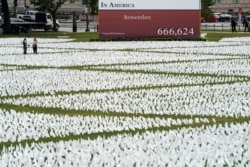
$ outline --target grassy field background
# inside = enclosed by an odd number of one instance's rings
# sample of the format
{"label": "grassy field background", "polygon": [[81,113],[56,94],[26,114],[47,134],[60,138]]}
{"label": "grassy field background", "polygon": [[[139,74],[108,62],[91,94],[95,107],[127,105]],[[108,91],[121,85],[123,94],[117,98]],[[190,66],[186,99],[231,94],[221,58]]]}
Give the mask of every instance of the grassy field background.
{"label": "grassy field background", "polygon": [[[98,33],[96,32],[79,32],[75,33],[71,32],[63,33],[65,32],[30,32],[26,34],[20,33],[21,34],[5,35],[4,34],[0,35],[0,38],[17,37],[28,37],[47,38],[51,38],[66,37],[64,36],[71,38],[76,40],[74,41],[83,42],[98,39]],[[245,37],[250,36],[250,32],[243,32],[233,33],[229,31],[204,31],[200,32],[203,33],[207,34],[205,38],[204,39],[208,41],[218,41],[222,39],[223,38],[230,37]]]}
{"label": "grassy field background", "polygon": [[[4,162],[4,158],[14,160],[20,155],[20,162],[24,153],[18,150],[27,149],[41,150],[48,143],[55,143],[54,148],[50,150],[53,155],[57,155],[66,149],[56,144],[64,145],[72,141],[76,142],[83,141],[91,142],[96,141],[97,146],[89,144],[87,148],[89,152],[85,154],[91,167],[98,162],[95,157],[108,159],[118,150],[114,149],[110,152],[99,152],[105,148],[109,148],[116,144],[123,144],[115,140],[106,146],[105,142],[116,137],[131,138],[138,135],[142,137],[137,141],[145,141],[146,151],[151,149],[155,151],[173,140],[165,141],[154,134],[177,132],[176,140],[188,145],[190,141],[194,141],[193,151],[188,149],[180,150],[181,143],[177,143],[170,155],[182,155],[183,151],[187,152],[182,160],[191,153],[195,154],[195,147],[205,157],[199,165],[204,166],[216,165],[231,166],[230,158],[235,166],[244,164],[249,165],[250,161],[247,157],[248,152],[247,148],[250,143],[248,137],[249,131],[246,127],[250,120],[250,116],[229,115],[225,116],[200,114],[192,115],[184,113],[175,115],[174,111],[178,112],[178,109],[173,109],[173,114],[139,113],[132,113],[119,111],[132,110],[137,107],[125,108],[131,103],[146,100],[145,106],[149,105],[150,110],[157,112],[168,96],[167,93],[157,96],[163,91],[170,90],[174,92],[172,96],[177,92],[184,90],[191,93],[194,97],[192,102],[186,102],[181,93],[175,100],[180,101],[179,105],[188,106],[198,101],[196,97],[207,98],[207,103],[214,100],[219,103],[219,107],[226,108],[222,102],[227,99],[226,103],[230,104],[231,96],[242,96],[238,103],[246,106],[250,94],[246,90],[250,80],[249,75],[237,74],[242,66],[248,71],[249,54],[245,52],[234,53],[239,47],[247,51],[249,47],[249,42],[245,41],[239,46],[239,42],[215,43],[211,41],[218,41],[224,38],[241,37],[248,37],[250,33],[210,32],[203,32],[207,34],[204,38],[209,42],[205,44],[194,43],[195,48],[187,42],[180,45],[174,41],[161,43],[148,41],[149,47],[138,40],[139,46],[130,45],[126,46],[125,42],[111,43],[86,42],[98,38],[98,33],[80,33],[44,32],[13,35],[0,35],[0,38],[30,37],[30,42],[34,36],[39,38],[39,55],[30,54],[22,55],[22,47],[19,42],[0,46],[1,51],[7,53],[1,55],[1,81],[9,80],[2,85],[6,90],[10,88],[12,83],[17,85],[17,90],[24,91],[18,95],[12,95],[8,94],[0,96],[0,108],[3,113],[0,117],[3,120],[13,113],[22,114],[29,114],[35,117],[47,115],[52,116],[48,120],[48,132],[49,136],[35,137],[28,133],[23,140],[16,138],[0,143],[0,162]],[[222,130],[216,133],[227,139],[237,137],[238,132],[247,138],[234,143],[235,148],[228,151],[230,155],[227,157],[219,147],[227,149],[228,145],[222,139],[213,138],[209,135],[203,138],[199,136],[193,140],[197,136],[191,135],[187,140],[185,130],[178,137],[178,133],[185,129],[194,133],[211,128],[215,131],[221,128]],[[71,118],[83,120],[87,118],[96,120],[89,126],[94,132],[87,132],[83,129],[70,132],[71,127],[65,125],[72,122]],[[95,99],[90,95],[105,96],[105,100],[101,99],[96,104],[109,102],[111,109],[82,109],[83,104],[91,98]],[[44,106],[49,98],[56,100],[60,98],[63,102],[63,97],[70,97],[65,102],[73,105],[80,101],[79,109],[48,105]],[[64,119],[66,135],[53,135],[53,127],[59,124],[54,117]],[[32,153],[27,157],[37,166],[40,159],[44,164],[48,162],[49,156],[44,154],[34,157]],[[139,163],[148,160],[148,163],[153,166],[157,163],[150,159],[151,155],[149,156],[137,156],[140,162],[132,161],[132,166],[144,166]],[[155,125],[149,123],[146,129],[126,124],[126,119],[132,122],[155,121]],[[58,42],[45,41],[49,38],[68,38],[77,42]],[[125,147],[119,150],[133,150],[131,157],[137,150],[131,147],[137,144],[129,141]],[[51,84],[49,78],[53,83],[54,79],[58,79],[52,92],[46,92],[46,86]],[[73,89],[74,84],[84,86],[89,84],[101,86],[97,88],[92,87],[88,88]],[[114,130],[117,126],[109,127],[114,120],[118,120],[117,125],[121,125],[124,129]],[[113,103],[116,99],[115,96],[120,98],[115,106],[121,106],[120,110],[112,109]],[[174,123],[170,127],[159,123],[172,119]],[[42,87],[41,91],[28,92],[35,88],[33,82]],[[145,78],[157,78],[156,82],[143,83]],[[67,155],[62,155],[57,159],[74,161],[74,157],[68,159]],[[230,130],[235,125],[243,125],[241,130]],[[198,68],[202,71],[194,72],[188,71],[191,67]],[[181,161],[177,156],[172,162],[180,165]],[[18,120],[22,126],[22,119],[13,117],[13,124]],[[233,76],[230,72],[234,70],[234,64],[238,68]],[[156,101],[156,106],[151,108],[150,101]],[[132,94],[134,95],[129,104],[126,100]],[[67,153],[75,153],[73,148],[68,148]],[[40,104],[34,105],[39,98],[43,99]],[[210,152],[206,153],[206,146],[211,146]],[[109,166],[105,162],[101,160],[101,166]],[[78,100],[75,96],[80,98],[87,96],[85,100]],[[145,134],[149,134],[154,137],[147,139]],[[220,151],[218,157],[213,150]],[[71,87],[65,90],[59,86]],[[222,163],[212,161],[223,159]],[[98,131],[103,126],[108,129]],[[171,105],[178,107],[172,100]],[[181,72],[176,72],[175,68],[179,68]],[[195,164],[195,162],[184,162],[188,164]],[[96,129],[91,126],[96,124],[98,125]],[[224,93],[225,97],[221,96],[220,91]],[[207,68],[214,72],[206,72]],[[150,99],[151,95],[158,98]],[[156,100],[161,97],[163,102]],[[157,71],[157,67],[162,67],[162,69]],[[225,74],[215,74],[219,71]],[[19,105],[11,102],[18,102],[20,99]],[[158,144],[152,140],[162,142]],[[154,158],[161,157],[154,154]],[[169,159],[164,156],[163,161]],[[197,91],[199,88],[206,91]],[[237,154],[232,152],[240,150]],[[18,81],[19,75],[23,76]],[[218,53],[221,49],[224,53]],[[217,68],[211,68],[214,64]],[[110,87],[104,87],[108,83]],[[28,104],[32,100],[34,104]],[[54,166],[60,166],[59,162]],[[123,159],[122,153],[119,158]],[[232,48],[231,52],[226,51]],[[6,125],[0,124],[3,128]],[[217,147],[213,146],[214,141]],[[112,166],[119,166],[118,163]],[[190,83],[185,83],[186,79]],[[195,160],[195,156],[190,159]],[[62,105],[60,101],[56,102]],[[171,70],[167,70],[168,66]]]}

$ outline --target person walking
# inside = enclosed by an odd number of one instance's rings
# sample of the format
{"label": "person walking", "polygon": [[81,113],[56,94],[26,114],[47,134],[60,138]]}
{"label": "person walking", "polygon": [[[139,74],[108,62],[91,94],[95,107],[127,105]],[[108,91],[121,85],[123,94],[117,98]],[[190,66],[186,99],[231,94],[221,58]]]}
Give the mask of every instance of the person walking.
{"label": "person walking", "polygon": [[34,38],[32,46],[33,48],[33,53],[36,54],[37,54],[37,45],[38,43],[37,38]]}
{"label": "person walking", "polygon": [[27,54],[27,39],[25,37],[23,41],[22,40],[23,48],[23,54]]}

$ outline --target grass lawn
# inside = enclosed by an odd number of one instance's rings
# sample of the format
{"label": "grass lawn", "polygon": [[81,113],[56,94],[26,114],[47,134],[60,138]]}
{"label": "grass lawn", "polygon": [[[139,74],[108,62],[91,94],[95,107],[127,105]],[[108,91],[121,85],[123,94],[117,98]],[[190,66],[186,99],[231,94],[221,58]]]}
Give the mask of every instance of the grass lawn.
{"label": "grass lawn", "polygon": [[[11,35],[0,35],[0,162],[1,166],[171,166],[248,166],[250,162],[249,156],[250,136],[249,96],[250,70],[249,42],[247,38],[240,42],[229,40],[225,42],[174,41],[86,42],[98,38],[98,33],[94,32],[73,33],[51,32],[31,32],[27,34]],[[34,36],[39,39],[39,47],[38,54],[33,54],[31,47],[28,54],[22,54],[23,49],[17,38],[29,37],[30,42]],[[228,37],[249,37],[250,33],[239,33],[206,31],[206,41],[217,41]],[[67,41],[67,37],[78,42]]]}
{"label": "grass lawn", "polygon": [[[93,39],[98,39],[98,33],[96,32],[79,32],[75,33],[71,32],[66,33],[60,32],[30,32],[27,34],[22,34],[24,33],[9,35],[3,35],[5,34],[0,35],[0,38],[11,37],[28,37],[47,38],[57,38],[63,36],[67,36],[70,38],[75,39],[75,41],[82,42],[89,41]],[[223,38],[228,37],[243,37],[250,36],[250,33],[246,32],[246,33],[243,32],[233,33],[229,31],[203,31],[200,33],[205,33],[207,34],[205,38],[208,41],[218,41]]]}

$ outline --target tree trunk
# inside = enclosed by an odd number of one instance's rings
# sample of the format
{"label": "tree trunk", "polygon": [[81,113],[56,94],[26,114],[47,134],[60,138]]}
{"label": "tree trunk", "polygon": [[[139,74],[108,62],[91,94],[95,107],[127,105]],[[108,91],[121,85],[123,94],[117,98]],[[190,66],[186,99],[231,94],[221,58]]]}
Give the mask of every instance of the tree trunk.
{"label": "tree trunk", "polygon": [[11,32],[10,17],[8,4],[7,0],[2,0],[2,9],[4,22],[3,27],[3,33],[6,34],[10,34]]}
{"label": "tree trunk", "polygon": [[53,31],[56,32],[58,31],[56,23],[56,11],[54,11],[50,14],[52,14],[53,24]]}

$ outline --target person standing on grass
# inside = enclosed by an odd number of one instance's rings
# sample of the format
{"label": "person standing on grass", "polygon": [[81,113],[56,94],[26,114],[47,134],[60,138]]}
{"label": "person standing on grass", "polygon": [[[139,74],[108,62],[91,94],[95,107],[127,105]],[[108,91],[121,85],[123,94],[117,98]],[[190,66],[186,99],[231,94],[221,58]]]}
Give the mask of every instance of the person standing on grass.
{"label": "person standing on grass", "polygon": [[36,54],[37,54],[37,46],[38,42],[36,38],[34,38],[32,46],[33,48],[33,53]]}
{"label": "person standing on grass", "polygon": [[25,37],[23,41],[22,40],[23,48],[23,54],[27,54],[27,39]]}
{"label": "person standing on grass", "polygon": [[231,22],[232,32],[237,32],[236,29],[237,23],[235,19],[233,18],[232,17]]}
{"label": "person standing on grass", "polygon": [[244,32],[246,32],[248,30],[248,26],[249,24],[247,19],[245,18],[243,18],[243,19]]}

